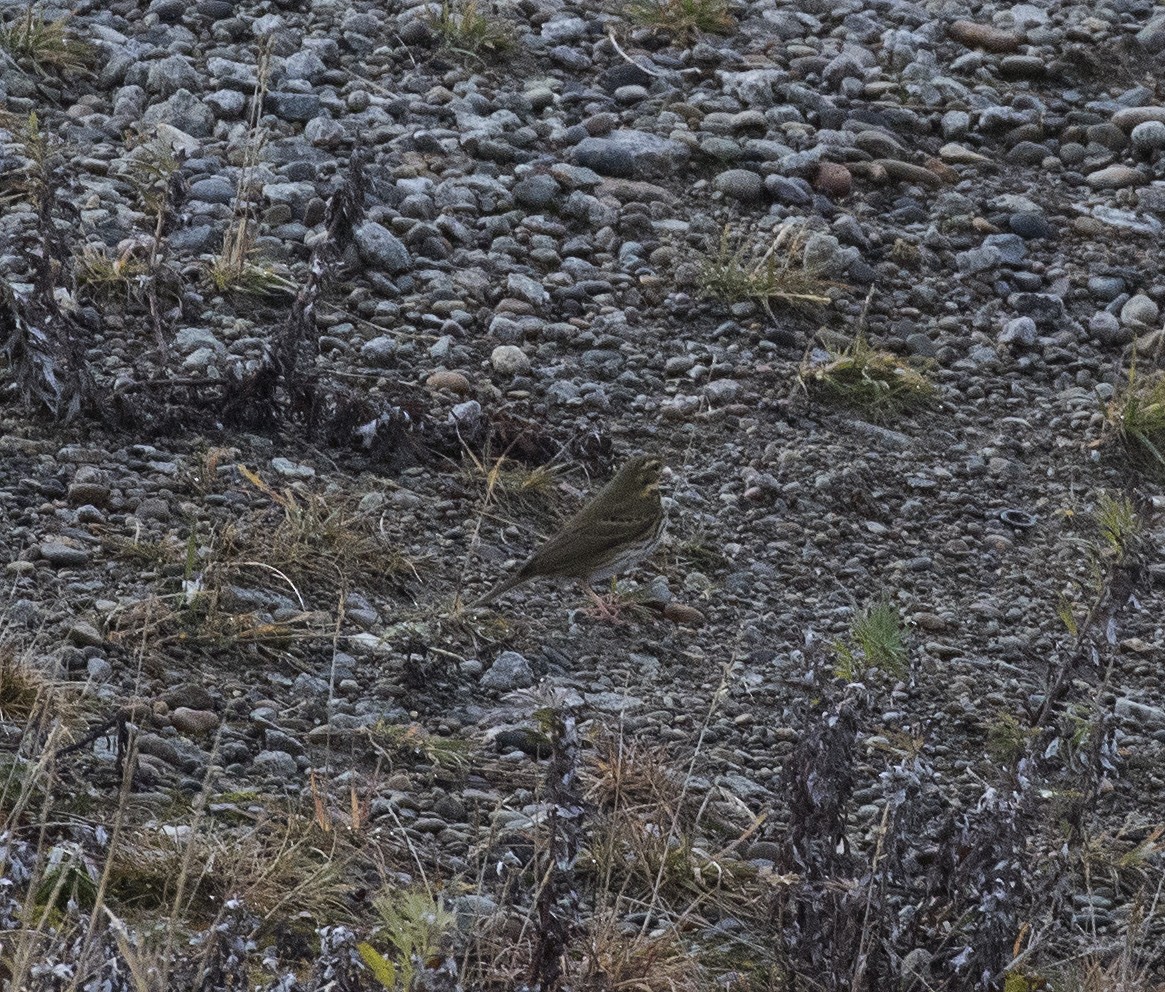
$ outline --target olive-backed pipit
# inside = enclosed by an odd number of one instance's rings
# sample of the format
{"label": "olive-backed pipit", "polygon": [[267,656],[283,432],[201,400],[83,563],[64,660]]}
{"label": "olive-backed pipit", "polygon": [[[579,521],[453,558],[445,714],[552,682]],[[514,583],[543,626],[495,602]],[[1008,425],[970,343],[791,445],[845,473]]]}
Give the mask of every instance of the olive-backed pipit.
{"label": "olive-backed pipit", "polygon": [[665,519],[660,496],[661,458],[642,455],[631,458],[604,488],[579,510],[518,569],[469,607],[474,608],[486,605],[516,586],[538,577],[578,578],[584,580],[588,591],[591,584],[627,571],[649,556],[658,544],[664,531]]}

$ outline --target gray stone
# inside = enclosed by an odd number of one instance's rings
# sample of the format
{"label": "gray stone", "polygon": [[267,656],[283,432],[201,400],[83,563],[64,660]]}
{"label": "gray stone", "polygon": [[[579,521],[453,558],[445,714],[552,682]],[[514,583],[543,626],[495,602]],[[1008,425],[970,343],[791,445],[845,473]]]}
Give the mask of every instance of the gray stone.
{"label": "gray stone", "polygon": [[1121,324],[1116,315],[1102,309],[1089,319],[1088,327],[1091,334],[1100,341],[1110,345],[1124,345],[1131,341],[1135,335],[1132,328]]}
{"label": "gray stone", "polygon": [[534,674],[528,661],[519,652],[507,651],[500,654],[480,680],[479,684],[485,688],[506,692],[531,686],[534,682]]}
{"label": "gray stone", "polygon": [[316,53],[309,51],[299,51],[288,57],[283,64],[281,76],[286,79],[302,80],[315,84],[319,82],[327,70],[325,63]]}
{"label": "gray stone", "polygon": [[398,274],[411,268],[412,262],[410,254],[404,244],[384,226],[374,221],[365,221],[354,232],[358,252],[365,263],[371,267],[392,274]]}
{"label": "gray stone", "polygon": [[1156,325],[1159,318],[1159,309],[1157,304],[1150,298],[1142,294],[1138,294],[1131,297],[1121,308],[1120,319],[1122,323],[1128,325],[1146,327]]}
{"label": "gray stone", "polygon": [[267,775],[275,779],[281,779],[290,782],[295,780],[298,776],[298,766],[294,757],[282,751],[262,751],[253,758],[253,770],[258,773]]}
{"label": "gray stone", "polygon": [[1125,291],[1126,285],[1124,279],[1118,276],[1091,276],[1088,281],[1087,286],[1090,293],[1096,298],[1102,301],[1111,301]]}
{"label": "gray stone", "polygon": [[499,345],[492,350],[490,359],[494,370],[502,375],[511,376],[524,374],[530,371],[531,364],[529,359],[520,347],[513,345]]}
{"label": "gray stone", "polygon": [[1005,344],[1017,344],[1027,346],[1033,345],[1037,338],[1037,329],[1035,321],[1030,317],[1024,316],[1011,319],[1004,326],[998,336],[998,342]]}
{"label": "gray stone", "polygon": [[548,302],[549,295],[544,286],[538,281],[528,276],[518,273],[511,273],[507,279],[507,293],[512,297],[522,300],[535,306],[541,306]]}
{"label": "gray stone", "polygon": [[95,683],[102,683],[107,681],[111,678],[113,671],[112,666],[106,659],[99,657],[92,657],[87,660],[86,669],[88,678]]}
{"label": "gray stone", "polygon": [[248,95],[253,92],[258,80],[256,67],[252,64],[232,60],[212,55],[206,62],[207,70],[218,85],[226,88],[235,90]]}
{"label": "gray stone", "polygon": [[999,264],[1000,256],[997,249],[986,245],[958,253],[954,256],[956,268],[960,273],[971,275],[989,270]]}
{"label": "gray stone", "polygon": [[92,624],[82,620],[76,622],[70,627],[67,636],[70,643],[79,647],[87,647],[98,646],[104,643],[104,639],[101,633]]}
{"label": "gray stone", "polygon": [[1022,238],[1015,234],[997,234],[986,237],[983,244],[985,248],[995,249],[998,253],[1000,263],[1010,265],[1019,265],[1027,255],[1027,248]]}
{"label": "gray stone", "polygon": [[713,183],[715,189],[733,199],[743,202],[755,202],[760,200],[764,193],[764,182],[761,176],[749,170],[741,169],[729,169],[716,176]]}
{"label": "gray stone", "polygon": [[1121,164],[1115,164],[1089,173],[1085,180],[1091,188],[1101,190],[1125,188],[1143,184],[1149,180],[1140,170]]}
{"label": "gray stone", "polygon": [[646,132],[634,130],[621,130],[604,137],[587,137],[571,150],[574,161],[603,175],[625,178],[667,177],[673,174],[690,156],[689,148],[681,143]]}
{"label": "gray stone", "polygon": [[187,89],[180,89],[169,98],[148,108],[142,115],[142,123],[148,125],[167,123],[194,138],[209,137],[213,131],[215,117],[213,110]]}
{"label": "gray stone", "polygon": [[81,547],[59,541],[48,540],[39,545],[39,551],[42,557],[51,565],[58,567],[66,567],[84,565],[89,561],[90,556],[88,551]]}
{"label": "gray stone", "polygon": [[1147,728],[1160,728],[1165,727],[1165,709],[1143,703],[1138,700],[1123,697],[1116,700],[1114,706],[1114,713],[1122,719]]}
{"label": "gray stone", "polygon": [[361,348],[361,356],[363,360],[374,366],[384,367],[392,364],[397,350],[397,344],[394,338],[386,335],[381,335],[366,342]]}
{"label": "gray stone", "polygon": [[146,89],[152,93],[169,96],[181,89],[192,91],[201,89],[201,79],[197,71],[186,57],[179,55],[173,55],[166,58],[150,62],[147,68],[146,79]]}
{"label": "gray stone", "polygon": [[1165,122],[1157,121],[1145,121],[1135,126],[1130,135],[1130,140],[1134,149],[1143,153],[1149,153],[1165,148]]}
{"label": "gray stone", "polygon": [[207,203],[231,204],[235,195],[234,185],[228,180],[220,176],[212,176],[192,183],[189,190],[190,198]]}
{"label": "gray stone", "polygon": [[517,204],[528,209],[537,210],[543,210],[552,204],[561,192],[561,188],[551,175],[540,174],[527,177],[514,184],[513,193],[514,200]]}
{"label": "gray stone", "polygon": [[270,464],[273,470],[282,477],[299,480],[309,480],[315,477],[316,473],[313,467],[294,462],[284,457],[278,456],[271,459]]}
{"label": "gray stone", "polygon": [[264,108],[284,120],[297,123],[306,123],[321,113],[321,101],[319,96],[313,93],[279,92],[268,92],[264,101]]}

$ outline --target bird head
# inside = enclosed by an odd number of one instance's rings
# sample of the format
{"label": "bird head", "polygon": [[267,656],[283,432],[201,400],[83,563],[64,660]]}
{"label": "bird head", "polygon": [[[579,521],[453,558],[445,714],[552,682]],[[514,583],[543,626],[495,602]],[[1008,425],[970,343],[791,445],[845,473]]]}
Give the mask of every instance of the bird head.
{"label": "bird head", "polygon": [[636,493],[643,497],[647,497],[659,491],[663,463],[662,459],[653,455],[640,455],[632,458],[624,466],[619,475],[626,480],[626,492],[631,493]]}

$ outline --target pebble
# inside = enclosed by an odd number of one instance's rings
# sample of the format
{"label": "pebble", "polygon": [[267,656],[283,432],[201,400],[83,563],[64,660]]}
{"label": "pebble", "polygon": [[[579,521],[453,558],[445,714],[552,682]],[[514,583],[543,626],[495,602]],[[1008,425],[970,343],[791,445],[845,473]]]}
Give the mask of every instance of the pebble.
{"label": "pebble", "polygon": [[1123,324],[1144,327],[1157,324],[1159,316],[1159,308],[1153,300],[1142,294],[1138,294],[1131,297],[1122,307],[1120,313],[1120,319]]}
{"label": "pebble", "polygon": [[458,395],[468,395],[472,393],[473,387],[469,380],[463,373],[446,370],[439,370],[430,374],[426,379],[426,387],[433,391],[447,390]]}
{"label": "pebble", "polygon": [[754,172],[742,169],[730,169],[718,174],[714,181],[714,188],[731,198],[746,203],[758,202],[764,195],[764,183],[762,177]]}
{"label": "pebble", "polygon": [[491,666],[481,677],[479,683],[483,688],[496,690],[503,693],[532,686],[534,682],[534,673],[529,663],[520,653],[513,651],[504,651],[496,658]]}
{"label": "pebble", "polygon": [[208,733],[218,728],[219,718],[213,711],[180,707],[169,713],[169,720],[172,726],[181,733],[194,736]]}
{"label": "pebble", "polygon": [[494,348],[489,359],[495,371],[504,376],[513,376],[525,374],[530,371],[531,365],[530,361],[521,348],[513,345],[501,345]]}
{"label": "pebble", "polygon": [[362,259],[372,268],[391,274],[398,274],[411,268],[412,262],[410,254],[405,246],[398,238],[382,225],[374,221],[365,221],[354,230],[356,245]]}
{"label": "pebble", "polygon": [[41,557],[51,565],[55,567],[69,567],[87,564],[90,559],[90,553],[82,547],[73,544],[50,540],[41,543],[38,548]]}
{"label": "pebble", "polygon": [[1165,122],[1153,120],[1154,121],[1145,121],[1134,126],[1130,134],[1130,140],[1134,149],[1143,153],[1151,153],[1165,148]]}
{"label": "pebble", "polygon": [[1107,190],[1120,189],[1140,185],[1148,181],[1146,176],[1140,170],[1120,164],[1115,164],[1087,174],[1086,181],[1091,188],[1099,190]]}

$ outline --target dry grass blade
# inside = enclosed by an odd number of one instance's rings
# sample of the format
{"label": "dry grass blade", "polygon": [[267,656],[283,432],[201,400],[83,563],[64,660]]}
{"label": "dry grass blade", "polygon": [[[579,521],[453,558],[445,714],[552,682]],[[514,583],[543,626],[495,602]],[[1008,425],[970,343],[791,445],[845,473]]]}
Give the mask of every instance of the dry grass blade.
{"label": "dry grass blade", "polygon": [[1107,405],[1105,410],[1108,432],[1119,441],[1131,463],[1150,477],[1165,478],[1165,372],[1157,371],[1141,374],[1134,365],[1129,368],[1127,381]]}
{"label": "dry grass blade", "polygon": [[727,0],[635,0],[626,7],[626,15],[633,23],[664,31],[681,40],[691,40],[697,33],[727,33],[735,25]]}
{"label": "dry grass blade", "polygon": [[68,28],[69,16],[47,21],[42,10],[30,3],[23,14],[19,14],[0,25],[0,48],[9,52],[18,64],[26,65],[42,76],[87,72],[96,60],[97,54],[92,45],[74,36]]}
{"label": "dry grass blade", "polygon": [[808,237],[803,225],[787,225],[768,240],[750,240],[734,237],[727,226],[723,230],[717,251],[699,260],[698,284],[702,294],[730,305],[745,301],[757,302],[771,314],[773,305],[782,305],[795,308],[825,306],[832,302],[827,291],[840,285],[825,277],[820,268],[805,262],[805,246]]}
{"label": "dry grass blade", "polygon": [[477,0],[461,0],[456,4],[451,0],[442,0],[440,10],[431,16],[430,23],[448,50],[479,58],[483,53],[496,56],[509,52],[516,45],[516,32],[511,24],[481,7]]}
{"label": "dry grass blade", "polygon": [[814,363],[807,359],[801,366],[798,378],[809,393],[840,405],[857,409],[874,418],[891,417],[927,403],[934,394],[934,385],[926,375],[892,353],[874,348],[866,341],[864,334],[859,333],[848,347],[831,354],[826,362]]}
{"label": "dry grass blade", "polygon": [[697,992],[710,987],[706,973],[697,954],[685,946],[676,934],[670,930],[658,935],[643,935],[635,928],[620,925],[618,920],[610,914],[601,914],[591,921],[580,966],[579,988],[593,992],[601,990],[624,990],[639,992]]}

